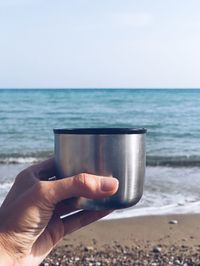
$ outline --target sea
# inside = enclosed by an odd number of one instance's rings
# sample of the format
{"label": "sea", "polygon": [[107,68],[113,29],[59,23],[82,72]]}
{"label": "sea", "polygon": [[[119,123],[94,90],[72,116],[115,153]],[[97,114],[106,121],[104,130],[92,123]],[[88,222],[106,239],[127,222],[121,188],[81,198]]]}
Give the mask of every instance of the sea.
{"label": "sea", "polygon": [[16,175],[29,165],[52,156],[54,152],[54,139],[53,128],[104,127],[145,127],[148,132],[146,138],[147,164],[143,197],[137,205],[126,209],[116,211],[109,216],[110,219],[150,215],[200,213],[200,90],[196,89],[0,89],[0,204],[2,203],[12,184]]}

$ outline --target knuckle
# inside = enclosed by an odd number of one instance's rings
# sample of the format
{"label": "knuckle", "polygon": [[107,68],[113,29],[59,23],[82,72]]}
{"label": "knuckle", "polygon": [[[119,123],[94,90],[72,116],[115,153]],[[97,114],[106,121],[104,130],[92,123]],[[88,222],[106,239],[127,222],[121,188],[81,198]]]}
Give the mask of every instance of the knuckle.
{"label": "knuckle", "polygon": [[23,178],[23,177],[22,173],[19,173],[15,178],[15,183],[16,183],[20,182]]}
{"label": "knuckle", "polygon": [[87,178],[85,173],[80,173],[82,174],[77,175],[74,177],[74,181],[75,185],[81,186],[85,186],[87,181]]}
{"label": "knuckle", "polygon": [[31,173],[29,169],[30,168],[28,168],[23,170],[16,176],[15,181],[16,183],[21,182],[22,182],[27,179],[28,175],[29,177]]}
{"label": "knuckle", "polygon": [[84,191],[85,193],[94,194],[98,191],[99,187],[99,183],[97,178],[94,177],[96,176],[91,176],[91,175],[84,173],[82,173],[76,176],[75,176],[74,180],[74,184],[80,191]]}

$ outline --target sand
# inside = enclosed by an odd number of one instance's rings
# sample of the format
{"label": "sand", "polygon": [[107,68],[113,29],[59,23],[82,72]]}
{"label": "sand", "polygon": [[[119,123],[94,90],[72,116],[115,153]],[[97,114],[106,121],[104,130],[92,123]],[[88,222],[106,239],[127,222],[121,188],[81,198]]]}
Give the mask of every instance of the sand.
{"label": "sand", "polygon": [[49,266],[50,265],[109,265],[173,265],[200,265],[200,215],[173,215],[168,216],[152,216],[106,221],[100,221],[90,225],[66,237],[51,253],[41,265]]}

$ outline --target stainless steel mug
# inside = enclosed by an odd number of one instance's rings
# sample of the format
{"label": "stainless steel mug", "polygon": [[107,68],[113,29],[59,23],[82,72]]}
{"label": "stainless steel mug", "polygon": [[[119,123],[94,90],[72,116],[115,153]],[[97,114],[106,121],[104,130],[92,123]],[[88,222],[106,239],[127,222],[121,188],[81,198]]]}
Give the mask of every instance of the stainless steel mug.
{"label": "stainless steel mug", "polygon": [[146,158],[145,151],[145,137],[146,129],[124,128],[80,128],[78,129],[54,129],[55,139],[55,157],[57,168],[57,178],[61,178],[73,176],[82,173],[87,173],[96,175],[114,177],[119,180],[119,189],[115,195],[101,199],[87,199],[82,197],[77,199],[76,204],[77,208],[92,210],[113,209],[117,209],[129,207],[136,204],[142,196],[145,171]]}

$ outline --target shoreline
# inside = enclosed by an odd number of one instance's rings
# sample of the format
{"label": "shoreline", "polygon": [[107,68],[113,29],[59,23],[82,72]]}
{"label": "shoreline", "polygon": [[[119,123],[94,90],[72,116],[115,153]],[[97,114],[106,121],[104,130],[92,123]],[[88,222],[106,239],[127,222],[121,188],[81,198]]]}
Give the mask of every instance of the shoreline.
{"label": "shoreline", "polygon": [[41,265],[56,265],[59,261],[59,265],[134,265],[185,265],[183,266],[199,265],[200,261],[200,214],[188,214],[186,215],[174,215],[148,216],[111,220],[100,221],[85,227],[65,237],[63,241],[51,253]]}
{"label": "shoreline", "polygon": [[[119,242],[126,244],[132,244],[133,240],[137,242],[149,241],[158,242],[164,242],[168,244],[181,244],[187,241],[188,245],[192,246],[195,244],[200,244],[200,214],[186,214],[182,215],[176,214],[174,215],[165,215],[145,216],[129,218],[125,218],[110,220],[102,220],[88,226],[78,231],[73,233],[64,239],[64,243],[65,242],[72,244],[78,244],[84,242],[88,244],[92,242],[93,238],[96,238],[97,246],[101,246],[110,243],[111,238]],[[175,222],[173,225],[173,221]]]}

